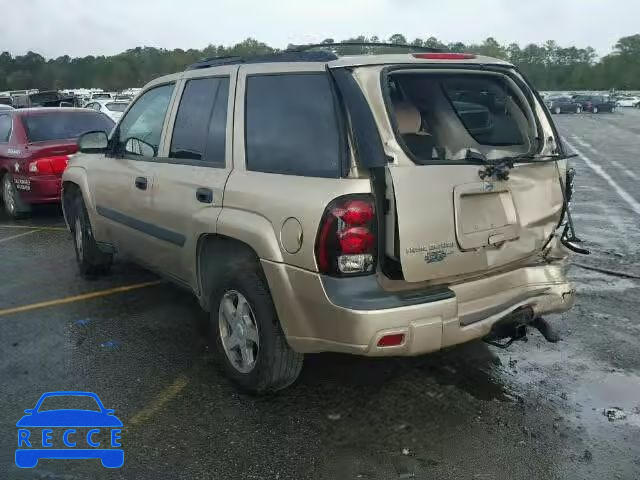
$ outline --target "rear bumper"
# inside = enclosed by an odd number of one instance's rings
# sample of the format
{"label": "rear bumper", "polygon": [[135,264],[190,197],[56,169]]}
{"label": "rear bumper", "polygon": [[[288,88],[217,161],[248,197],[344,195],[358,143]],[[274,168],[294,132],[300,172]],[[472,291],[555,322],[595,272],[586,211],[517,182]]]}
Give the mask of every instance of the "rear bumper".
{"label": "rear bumper", "polygon": [[[349,353],[370,356],[410,356],[423,354],[486,336],[496,322],[523,306],[532,307],[535,316],[565,311],[573,307],[575,291],[566,278],[566,262],[560,262],[522,268],[512,271],[463,283],[443,289],[400,295],[382,290],[373,276],[367,279],[376,285],[365,285],[362,279],[328,279],[318,274],[286,265],[263,261],[263,266],[287,340],[293,349],[303,353],[329,351]],[[404,344],[392,347],[378,347],[377,343],[382,336],[395,333],[404,333]]]}
{"label": "rear bumper", "polygon": [[22,201],[29,204],[59,203],[61,191],[61,177],[54,175],[26,176],[20,176],[14,175],[14,181],[18,192]]}

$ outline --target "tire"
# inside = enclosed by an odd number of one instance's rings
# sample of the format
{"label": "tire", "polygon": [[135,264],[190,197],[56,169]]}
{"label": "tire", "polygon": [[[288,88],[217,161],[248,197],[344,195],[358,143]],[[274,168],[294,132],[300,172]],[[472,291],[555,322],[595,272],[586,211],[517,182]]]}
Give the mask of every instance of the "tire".
{"label": "tire", "polygon": [[555,107],[554,112],[556,114],[561,114],[562,112],[561,108],[559,107]]}
{"label": "tire", "polygon": [[599,112],[599,108],[595,106],[594,106],[592,110],[593,115],[594,114],[598,114]]}
{"label": "tire", "polygon": [[6,172],[2,179],[2,199],[4,210],[9,217],[13,219],[18,219],[23,217],[30,213],[31,209],[29,205],[22,201],[14,183],[12,174]]}
{"label": "tire", "polygon": [[73,200],[72,218],[70,223],[72,232],[76,257],[80,273],[84,278],[93,278],[98,275],[108,273],[111,267],[113,260],[113,255],[101,251],[94,239],[91,226],[83,199],[80,193],[77,193]]}
{"label": "tire", "polygon": [[[210,330],[211,340],[217,358],[225,373],[240,390],[253,394],[265,394],[283,389],[294,383],[301,371],[303,360],[303,355],[293,351],[288,344],[281,326],[265,279],[257,267],[241,260],[238,262],[231,262],[223,275],[217,282],[211,297]],[[243,325],[233,325],[229,315],[224,313],[226,307],[236,307],[234,321]],[[247,356],[241,354],[242,346],[232,346],[238,343],[251,351],[249,359],[253,358],[253,363],[249,361],[242,363]],[[241,296],[250,308],[243,308],[243,319],[238,319],[237,314],[242,301]],[[234,331],[240,331],[240,335],[232,340]],[[253,335],[257,342],[250,340]]]}

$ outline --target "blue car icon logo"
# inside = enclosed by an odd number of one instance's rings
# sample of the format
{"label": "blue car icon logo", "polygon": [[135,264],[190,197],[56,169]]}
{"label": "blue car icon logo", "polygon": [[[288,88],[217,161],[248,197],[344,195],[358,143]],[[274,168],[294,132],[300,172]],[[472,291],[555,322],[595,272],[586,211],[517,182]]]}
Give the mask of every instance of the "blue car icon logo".
{"label": "blue car icon logo", "polygon": [[[41,396],[34,408],[25,410],[26,415],[17,422],[18,432],[18,447],[15,452],[15,464],[21,468],[34,468],[40,459],[100,459],[103,466],[107,468],[120,468],[124,462],[124,453],[120,443],[122,422],[114,415],[114,410],[105,408],[96,393],[77,391],[46,392]],[[43,402],[50,404],[54,401],[75,402],[82,400],[83,406],[89,405],[90,408],[76,409],[68,408],[44,409]]]}

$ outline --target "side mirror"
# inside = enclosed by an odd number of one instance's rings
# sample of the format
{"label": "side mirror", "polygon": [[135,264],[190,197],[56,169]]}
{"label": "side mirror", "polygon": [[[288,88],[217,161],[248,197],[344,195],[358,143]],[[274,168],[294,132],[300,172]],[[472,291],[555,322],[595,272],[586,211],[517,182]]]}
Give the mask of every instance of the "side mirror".
{"label": "side mirror", "polygon": [[106,151],[108,147],[108,140],[107,133],[103,131],[91,131],[80,136],[77,143],[78,145],[78,150],[83,153],[102,153]]}
{"label": "side mirror", "polygon": [[134,137],[130,137],[132,138],[128,138],[125,144],[125,152],[137,155],[148,157],[156,157],[156,148],[152,145],[144,141]]}

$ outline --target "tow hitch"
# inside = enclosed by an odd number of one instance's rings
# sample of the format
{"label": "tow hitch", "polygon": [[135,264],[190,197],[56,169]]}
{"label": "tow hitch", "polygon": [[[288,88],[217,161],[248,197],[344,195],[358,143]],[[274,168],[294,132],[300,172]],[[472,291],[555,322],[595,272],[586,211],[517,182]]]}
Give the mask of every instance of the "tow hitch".
{"label": "tow hitch", "polygon": [[514,341],[528,341],[527,333],[528,327],[535,327],[548,342],[555,343],[559,341],[560,337],[549,322],[542,318],[534,318],[533,308],[529,307],[521,307],[494,324],[489,334],[482,340],[491,345],[503,349],[507,349]]}

